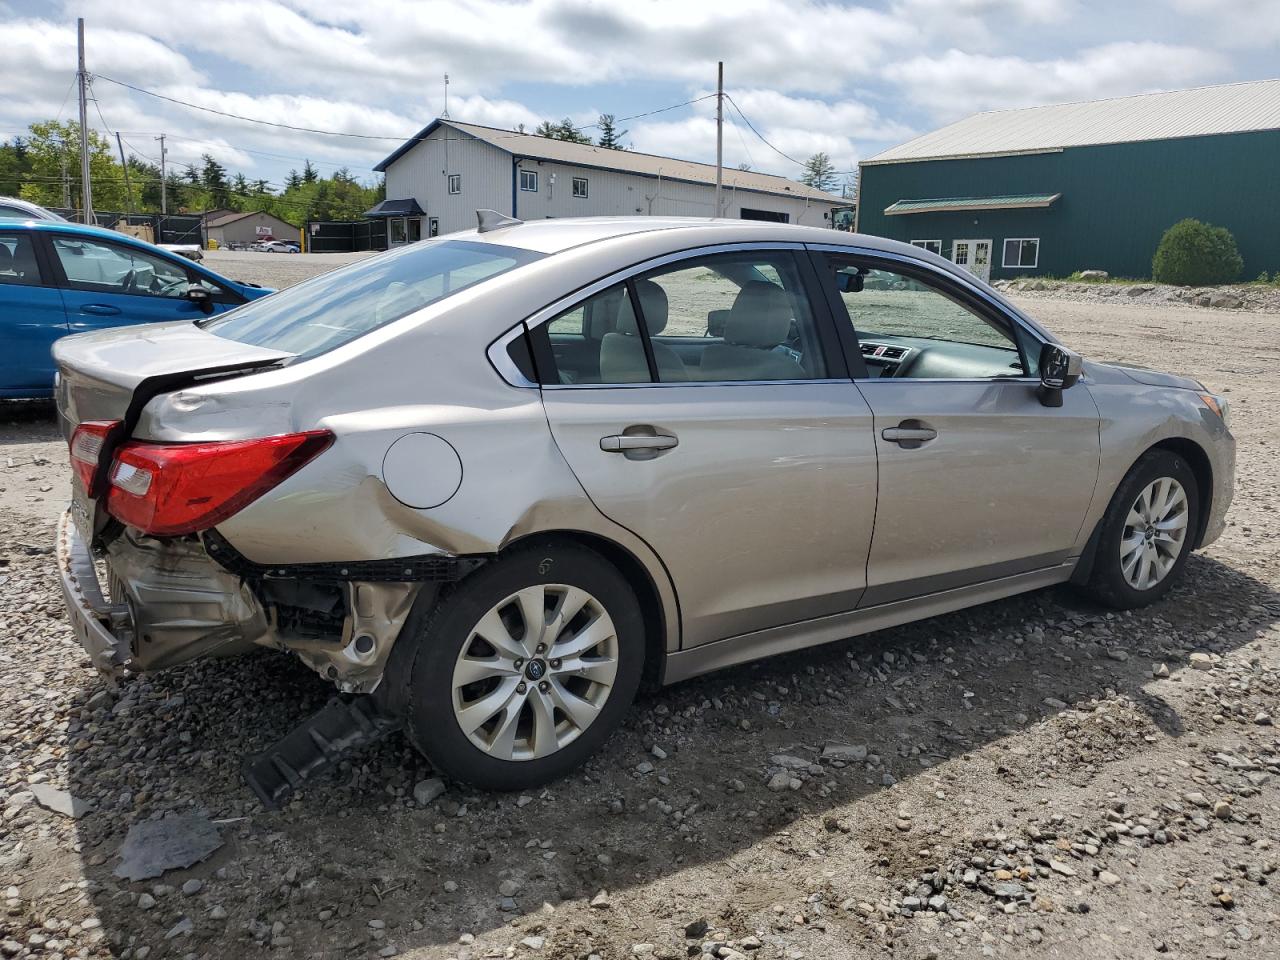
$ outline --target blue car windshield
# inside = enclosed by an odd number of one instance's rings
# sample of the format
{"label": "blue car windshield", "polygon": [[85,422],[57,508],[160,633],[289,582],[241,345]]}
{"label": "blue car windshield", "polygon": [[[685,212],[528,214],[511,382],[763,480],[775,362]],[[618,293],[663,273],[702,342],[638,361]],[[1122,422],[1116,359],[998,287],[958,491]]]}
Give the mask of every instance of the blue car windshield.
{"label": "blue car windshield", "polygon": [[301,359],[321,354],[487,279],[542,258],[542,253],[474,241],[435,240],[414,244],[338,269],[198,323],[206,330],[224,338],[296,354]]}

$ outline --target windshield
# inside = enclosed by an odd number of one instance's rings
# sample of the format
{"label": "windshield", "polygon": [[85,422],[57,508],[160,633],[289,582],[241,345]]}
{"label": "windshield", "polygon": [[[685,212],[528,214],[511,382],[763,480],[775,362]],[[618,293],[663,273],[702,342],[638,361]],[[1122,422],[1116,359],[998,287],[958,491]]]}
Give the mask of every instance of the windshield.
{"label": "windshield", "polygon": [[294,353],[303,358],[317,356],[475,284],[541,258],[542,253],[472,241],[442,240],[416,243],[325,274],[265,298],[251,302],[231,312],[199,321],[203,328],[222,337],[248,344]]}

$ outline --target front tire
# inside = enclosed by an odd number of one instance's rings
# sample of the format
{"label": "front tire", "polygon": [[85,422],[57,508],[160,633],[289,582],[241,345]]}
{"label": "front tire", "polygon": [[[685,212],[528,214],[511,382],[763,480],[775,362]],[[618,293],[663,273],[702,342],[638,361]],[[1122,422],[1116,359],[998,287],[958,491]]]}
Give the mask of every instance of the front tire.
{"label": "front tire", "polygon": [[596,751],[617,727],[639,688],[645,652],[644,627],[638,601],[622,576],[600,554],[575,544],[521,547],[474,573],[436,603],[416,632],[417,649],[410,675],[406,722],[410,738],[440,772],[482,788],[502,790],[528,789],[565,775]]}
{"label": "front tire", "polygon": [[1087,589],[1098,600],[1116,609],[1132,609],[1150,604],[1164,596],[1177,581],[1194,546],[1200,511],[1198,484],[1187,460],[1167,450],[1154,450],[1144,454],[1120,483],[1104,516]]}

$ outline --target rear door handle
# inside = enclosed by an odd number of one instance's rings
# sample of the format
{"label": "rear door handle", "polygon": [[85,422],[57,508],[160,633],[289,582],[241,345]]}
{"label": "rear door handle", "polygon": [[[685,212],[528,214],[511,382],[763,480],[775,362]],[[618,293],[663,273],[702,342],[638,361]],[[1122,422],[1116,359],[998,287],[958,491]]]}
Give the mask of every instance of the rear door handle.
{"label": "rear door handle", "polygon": [[106,316],[121,314],[121,310],[117,307],[105,304],[85,304],[80,307],[80,312],[87,314]]}
{"label": "rear door handle", "polygon": [[675,436],[667,435],[615,435],[601,438],[600,443],[600,450],[607,452],[623,452],[639,450],[667,450],[677,446],[678,440]]}
{"label": "rear door handle", "polygon": [[906,420],[896,427],[886,428],[882,431],[881,435],[884,440],[898,444],[908,449],[914,449],[929,441],[935,439],[938,435],[936,430],[923,424],[919,421]]}

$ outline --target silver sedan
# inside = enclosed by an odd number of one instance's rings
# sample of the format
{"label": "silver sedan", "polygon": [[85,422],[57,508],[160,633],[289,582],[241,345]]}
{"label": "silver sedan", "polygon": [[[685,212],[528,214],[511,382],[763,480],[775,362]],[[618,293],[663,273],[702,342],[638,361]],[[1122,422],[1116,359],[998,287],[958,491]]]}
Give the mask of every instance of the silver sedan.
{"label": "silver sedan", "polygon": [[[1192,379],[1083,360],[990,287],[928,251],[877,238],[781,224],[648,218],[561,220],[525,224],[489,216],[478,231],[411,244],[212,318],[74,336],[57,342],[58,402],[72,457],[74,501],[59,530],[59,559],[73,624],[95,664],[106,672],[145,671],[266,646],[293,653],[346,694],[251,764],[250,781],[268,803],[343,751],[400,725],[441,772],[488,788],[525,788],[564,774],[605,743],[643,682],[672,683],[708,671],[1070,581],[1117,609],[1150,604],[1175,586],[1191,552],[1219,536],[1233,492],[1234,450],[1226,402]],[[94,559],[105,561],[108,588],[99,586]]]}

